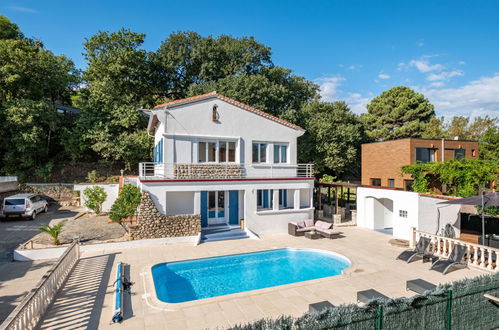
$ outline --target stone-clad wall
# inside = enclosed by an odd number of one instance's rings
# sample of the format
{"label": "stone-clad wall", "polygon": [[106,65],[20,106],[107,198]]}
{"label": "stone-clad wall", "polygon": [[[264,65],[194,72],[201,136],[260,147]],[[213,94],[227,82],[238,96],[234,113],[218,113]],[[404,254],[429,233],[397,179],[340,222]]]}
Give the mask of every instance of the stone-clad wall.
{"label": "stone-clad wall", "polygon": [[236,164],[176,164],[174,170],[174,174],[175,178],[181,179],[198,178],[241,178],[243,175],[243,166]]}
{"label": "stone-clad wall", "polygon": [[190,214],[170,216],[165,216],[161,215],[147,192],[144,192],[137,213],[137,224],[129,226],[129,236],[130,240],[134,240],[154,238],[174,237],[193,236],[198,235],[201,230],[201,222],[199,214]]}

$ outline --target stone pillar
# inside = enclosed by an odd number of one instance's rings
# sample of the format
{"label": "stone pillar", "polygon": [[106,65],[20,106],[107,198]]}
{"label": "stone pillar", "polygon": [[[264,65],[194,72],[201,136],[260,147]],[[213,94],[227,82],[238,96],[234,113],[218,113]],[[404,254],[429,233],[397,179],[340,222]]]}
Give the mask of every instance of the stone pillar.
{"label": "stone pillar", "polygon": [[313,193],[313,188],[311,188],[307,191],[309,191],[309,196],[310,202],[309,207],[313,207],[314,206],[313,199],[314,194]]}
{"label": "stone pillar", "polygon": [[299,209],[300,207],[300,189],[295,189],[294,192],[294,209]]}
{"label": "stone pillar", "polygon": [[279,210],[279,191],[278,189],[274,189],[273,192],[273,210]]}

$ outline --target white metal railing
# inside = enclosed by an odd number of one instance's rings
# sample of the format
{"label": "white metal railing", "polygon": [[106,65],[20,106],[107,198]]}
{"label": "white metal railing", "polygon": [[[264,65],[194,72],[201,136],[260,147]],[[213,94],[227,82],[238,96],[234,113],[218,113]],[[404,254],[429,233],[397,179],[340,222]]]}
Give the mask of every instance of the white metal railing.
{"label": "white metal railing", "polygon": [[[298,164],[294,165],[286,164],[258,163],[245,164],[235,163],[193,163],[189,164],[181,163],[161,163],[145,162],[139,164],[139,177],[144,178],[190,179],[201,178],[241,178],[314,178],[313,164]],[[241,170],[237,176],[230,174],[234,166],[240,166]],[[204,168],[206,173],[199,174],[200,168]],[[182,174],[175,170],[182,167]],[[192,169],[192,174],[190,175],[190,169]]]}
{"label": "white metal railing", "polygon": [[31,329],[35,328],[51,303],[62,285],[78,260],[80,255],[79,248],[79,242],[75,241],[68,247],[64,253],[43,277],[36,287],[24,297],[20,304],[13,310],[7,318],[0,326],[0,330],[18,330]]}
{"label": "white metal railing", "polygon": [[412,232],[410,244],[413,248],[420,237],[426,237],[431,239],[430,252],[439,257],[448,258],[454,246],[457,245],[465,246],[467,248],[466,261],[468,266],[475,267],[485,270],[498,272],[499,268],[497,264],[499,256],[499,249],[477,244],[428,233],[412,228]]}
{"label": "white metal railing", "polygon": [[17,182],[18,179],[17,176],[0,176],[0,182]]}

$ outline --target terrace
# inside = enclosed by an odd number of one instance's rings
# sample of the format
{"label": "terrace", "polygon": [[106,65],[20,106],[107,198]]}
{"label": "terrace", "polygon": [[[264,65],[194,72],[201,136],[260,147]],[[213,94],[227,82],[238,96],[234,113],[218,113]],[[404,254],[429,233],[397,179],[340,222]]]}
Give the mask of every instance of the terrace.
{"label": "terrace", "polygon": [[[387,235],[356,227],[341,228],[344,237],[333,240],[314,240],[286,235],[268,235],[259,240],[252,239],[206,243],[195,247],[186,243],[122,249],[118,251],[84,252],[76,270],[85,263],[102,260],[102,264],[92,266],[100,270],[90,282],[85,271],[74,271],[67,281],[72,285],[63,287],[53,306],[73,306],[74,293],[88,286],[92,287],[85,299],[95,303],[84,304],[58,312],[53,308],[48,311],[41,328],[47,328],[54,325],[62,328],[69,325],[77,324],[102,328],[108,328],[113,309],[113,293],[108,289],[113,285],[116,262],[124,262],[130,265],[130,280],[136,283],[132,288],[132,295],[125,295],[125,318],[120,327],[128,329],[156,328],[160,323],[169,329],[200,329],[230,326],[263,318],[287,315],[300,316],[308,310],[308,304],[328,300],[335,305],[347,303],[356,303],[356,291],[374,289],[390,297],[408,297],[414,294],[405,290],[405,281],[418,278],[437,284],[489,273],[475,268],[457,270],[445,275],[428,270],[430,264],[419,261],[408,264],[394,259],[403,249],[389,245]],[[352,265],[341,275],[257,290],[175,304],[164,304],[156,298],[150,268],[158,263],[274,249],[287,247],[317,249],[334,252],[344,255],[352,261]],[[80,283],[78,276],[85,280]]]}

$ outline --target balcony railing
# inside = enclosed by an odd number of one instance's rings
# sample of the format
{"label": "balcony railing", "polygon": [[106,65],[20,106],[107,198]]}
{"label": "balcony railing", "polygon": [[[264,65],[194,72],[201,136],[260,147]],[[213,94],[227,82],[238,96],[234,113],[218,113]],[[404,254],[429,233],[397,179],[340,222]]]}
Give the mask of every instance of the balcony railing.
{"label": "balcony railing", "polygon": [[226,179],[249,178],[314,178],[313,168],[313,164],[298,164],[294,165],[284,164],[248,164],[226,163],[198,163],[194,164],[166,163],[158,163],[148,162],[139,164],[139,178],[184,179]]}

